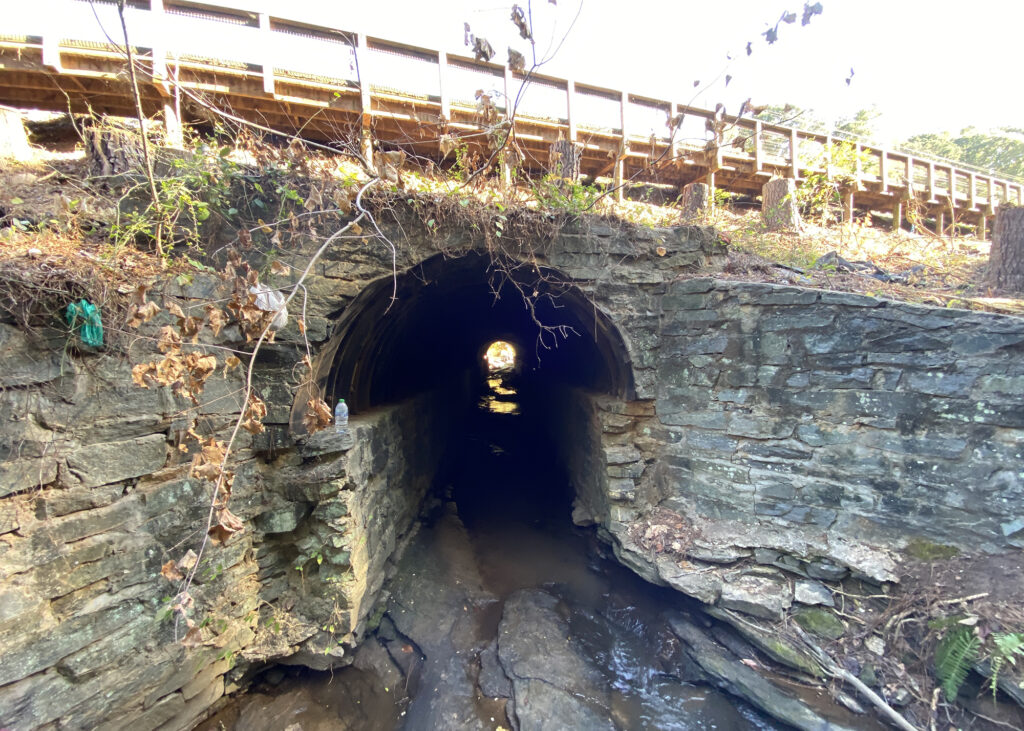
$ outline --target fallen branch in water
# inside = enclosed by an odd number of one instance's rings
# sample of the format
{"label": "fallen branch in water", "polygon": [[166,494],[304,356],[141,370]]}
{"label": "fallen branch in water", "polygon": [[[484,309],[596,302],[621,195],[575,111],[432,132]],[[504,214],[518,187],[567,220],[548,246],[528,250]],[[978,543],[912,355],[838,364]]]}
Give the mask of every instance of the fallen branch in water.
{"label": "fallen branch in water", "polygon": [[899,728],[905,731],[922,731],[911,724],[897,711],[881,697],[854,675],[841,667],[798,626],[794,625],[793,628],[826,674],[849,684]]}

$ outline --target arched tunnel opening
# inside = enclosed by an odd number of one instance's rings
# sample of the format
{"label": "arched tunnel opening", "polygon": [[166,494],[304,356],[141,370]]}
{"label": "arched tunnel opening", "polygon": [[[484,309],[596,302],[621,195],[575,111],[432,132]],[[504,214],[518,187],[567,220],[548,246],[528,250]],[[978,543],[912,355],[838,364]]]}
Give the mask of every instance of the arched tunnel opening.
{"label": "arched tunnel opening", "polygon": [[[598,426],[575,402],[574,392],[598,393],[621,399],[632,399],[634,392],[629,354],[613,323],[577,288],[556,270],[473,252],[455,259],[438,254],[395,278],[384,278],[368,286],[348,308],[334,335],[337,349],[323,387],[330,403],[345,397],[353,417],[424,394],[434,394],[425,428],[443,433],[444,453],[436,479],[451,486],[463,520],[470,521],[500,503],[503,509],[568,519],[573,495],[567,471],[597,457],[583,451],[600,449]],[[508,343],[516,356],[506,368],[489,371],[487,348],[497,341]]]}
{"label": "arched tunnel opening", "polygon": [[344,394],[355,412],[396,401],[479,372],[483,367],[483,351],[495,340],[509,341],[517,350],[521,371],[531,381],[585,388],[627,398],[634,392],[628,353],[612,323],[566,277],[551,269],[473,253],[453,259],[437,254],[407,272],[371,283],[351,304],[337,330],[338,347],[326,385],[329,394]]}

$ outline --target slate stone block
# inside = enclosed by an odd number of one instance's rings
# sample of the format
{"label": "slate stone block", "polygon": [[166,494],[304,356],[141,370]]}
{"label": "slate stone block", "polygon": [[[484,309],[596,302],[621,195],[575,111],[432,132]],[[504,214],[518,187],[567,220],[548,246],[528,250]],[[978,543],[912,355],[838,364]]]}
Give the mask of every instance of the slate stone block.
{"label": "slate stone block", "polygon": [[167,457],[166,435],[156,434],[145,437],[119,442],[102,443],[80,447],[67,455],[68,481],[71,485],[92,487],[125,480],[152,473],[163,467]]}

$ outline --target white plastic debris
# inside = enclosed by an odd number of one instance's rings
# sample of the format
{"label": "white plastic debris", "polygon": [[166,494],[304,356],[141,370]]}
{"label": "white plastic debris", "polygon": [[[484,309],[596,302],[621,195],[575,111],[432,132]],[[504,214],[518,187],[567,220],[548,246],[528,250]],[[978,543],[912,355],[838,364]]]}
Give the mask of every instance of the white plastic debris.
{"label": "white plastic debris", "polygon": [[286,326],[288,318],[288,313],[285,303],[285,298],[278,290],[273,290],[261,283],[257,283],[249,288],[249,292],[255,296],[255,304],[261,311],[277,313],[270,324],[271,330],[280,330]]}

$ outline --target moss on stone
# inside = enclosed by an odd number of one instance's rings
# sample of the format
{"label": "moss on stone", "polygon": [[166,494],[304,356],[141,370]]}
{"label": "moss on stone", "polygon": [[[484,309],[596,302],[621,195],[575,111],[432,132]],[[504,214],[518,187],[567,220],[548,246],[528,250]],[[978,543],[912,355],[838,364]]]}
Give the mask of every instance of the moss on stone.
{"label": "moss on stone", "polygon": [[928,561],[947,560],[956,557],[960,553],[959,549],[953,546],[933,542],[923,538],[914,538],[907,545],[905,550],[908,555],[919,560]]}
{"label": "moss on stone", "polygon": [[829,640],[836,640],[845,633],[846,628],[842,621],[829,610],[813,607],[794,612],[792,616],[795,622],[806,631]]}

